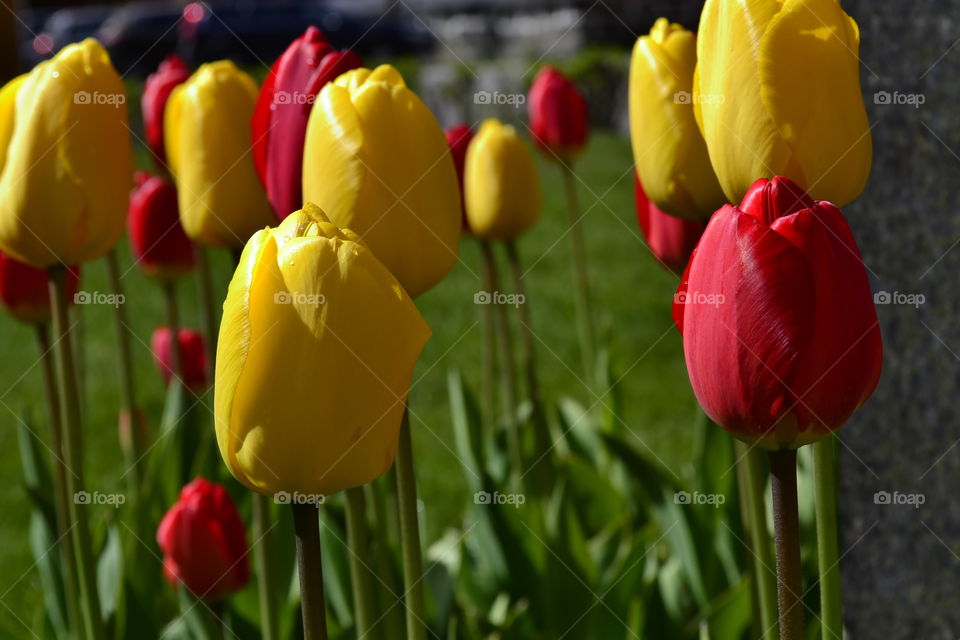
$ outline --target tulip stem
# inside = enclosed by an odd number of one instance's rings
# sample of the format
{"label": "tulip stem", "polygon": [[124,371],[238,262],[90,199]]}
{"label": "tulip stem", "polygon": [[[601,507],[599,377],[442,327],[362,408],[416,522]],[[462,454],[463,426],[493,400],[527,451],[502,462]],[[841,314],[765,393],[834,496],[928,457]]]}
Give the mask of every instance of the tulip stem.
{"label": "tulip stem", "polygon": [[768,632],[777,625],[777,599],[765,506],[765,481],[763,473],[763,451],[755,447],[734,438],[738,480],[741,484],[741,506],[744,517],[752,559],[754,584],[760,616],[759,621],[763,631]]}
{"label": "tulip stem", "polygon": [[366,502],[363,485],[346,490],[346,511],[349,560],[354,608],[355,630],[357,638],[373,639],[371,632],[374,613],[374,589],[370,570],[365,563],[371,560],[367,537]]}
{"label": "tulip stem", "polygon": [[770,471],[776,547],[780,640],[802,640],[804,633],[803,613],[801,595],[802,584],[800,552],[797,480],[796,450],[769,451]]}
{"label": "tulip stem", "polygon": [[406,607],[406,618],[407,640],[425,640],[426,637],[422,563],[422,555],[420,542],[416,486],[411,435],[408,412],[405,408],[401,424],[395,470],[397,482],[397,500],[399,509],[400,533],[404,574],[404,595]]}
{"label": "tulip stem", "polygon": [[67,493],[72,498],[68,502],[72,525],[72,535],[76,560],[80,601],[83,609],[84,625],[88,640],[101,640],[103,636],[103,626],[97,588],[91,537],[87,513],[88,506],[77,499],[77,493],[84,491],[81,432],[80,400],[77,388],[70,330],[68,326],[66,268],[58,265],[49,269],[49,286],[52,310],[54,342],[56,346],[62,423],[65,460],[67,471]]}
{"label": "tulip stem", "polygon": [[68,536],[70,529],[69,502],[71,498],[68,488],[67,472],[64,457],[62,426],[59,401],[57,395],[53,355],[51,349],[47,324],[39,322],[36,326],[37,341],[39,349],[44,390],[48,406],[52,440],[53,460],[55,483],[55,503],[57,523],[58,544],[61,560],[64,586],[70,629],[76,633],[80,630],[81,620],[77,600],[76,558],[72,541]]}
{"label": "tulip stem", "polygon": [[179,337],[179,315],[175,284],[171,281],[163,282],[163,287],[167,325],[171,338],[170,366],[172,374],[171,382],[177,384],[185,384],[183,379],[182,358]]}
{"label": "tulip stem", "polygon": [[297,560],[300,584],[301,609],[304,631],[304,640],[327,640],[325,601],[319,527],[318,510],[315,504],[300,504],[295,502],[291,504],[293,512]]}
{"label": "tulip stem", "polygon": [[196,253],[197,257],[197,265],[198,287],[201,309],[201,320],[206,339],[208,366],[212,372],[214,370],[218,335],[218,327],[216,316],[211,272],[208,255],[208,249],[198,245]]}
{"label": "tulip stem", "polygon": [[[485,400],[482,408],[483,412],[482,416],[485,438],[492,438],[497,427],[496,412],[496,403],[497,339],[495,309],[491,304],[480,305],[483,328],[484,351],[483,356],[483,392]],[[496,277],[495,270],[483,247],[486,241],[478,240],[483,258],[483,269],[484,273],[483,286],[486,292],[493,292],[496,288]]]}
{"label": "tulip stem", "polygon": [[278,620],[272,586],[273,582],[272,563],[270,559],[270,507],[269,498],[259,493],[253,493],[253,535],[257,543],[253,550],[257,573],[257,582],[260,614],[261,618],[261,635],[264,640],[276,640],[278,636]]}
{"label": "tulip stem", "polygon": [[565,187],[573,253],[573,267],[576,296],[576,312],[581,351],[584,362],[587,379],[591,386],[595,384],[597,379],[595,337],[589,297],[589,282],[585,242],[580,220],[579,207],[576,189],[575,174],[569,165],[561,163]]}
{"label": "tulip stem", "polygon": [[376,610],[385,612],[377,628],[380,636],[393,640],[401,640],[404,624],[402,607],[395,606],[400,600],[400,590],[391,552],[391,540],[396,537],[391,530],[391,523],[395,524],[399,519],[396,509],[396,500],[387,500],[384,495],[386,487],[395,482],[395,474],[388,474],[375,481],[367,484],[365,488],[369,493],[368,497],[373,506],[373,524],[370,530],[375,533],[373,538],[378,572]]}
{"label": "tulip stem", "polygon": [[815,484],[815,499],[819,577],[821,603],[822,639],[827,640],[843,640],[842,600],[840,578],[837,511],[836,436],[831,436],[813,444]]}

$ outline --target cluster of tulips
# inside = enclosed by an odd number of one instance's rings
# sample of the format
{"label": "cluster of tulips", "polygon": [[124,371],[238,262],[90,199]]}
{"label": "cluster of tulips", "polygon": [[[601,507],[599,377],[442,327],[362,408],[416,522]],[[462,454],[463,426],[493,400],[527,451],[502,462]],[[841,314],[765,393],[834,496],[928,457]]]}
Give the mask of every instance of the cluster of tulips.
{"label": "cluster of tulips", "polygon": [[[161,428],[153,434],[138,407],[124,305],[116,305],[121,437],[136,515],[127,528],[138,538],[154,527],[165,574],[191,610],[199,602],[219,620],[220,604],[257,574],[261,637],[279,639],[283,625],[273,574],[274,501],[292,504],[303,637],[327,638],[319,504],[343,491],[355,636],[379,638],[378,621],[389,613],[367,564],[387,523],[368,519],[371,499],[400,532],[406,638],[425,639],[428,626],[408,396],[415,364],[431,333],[414,300],[440,283],[456,263],[462,236],[479,243],[486,291],[499,291],[496,248],[504,247],[517,294],[526,295],[517,242],[541,217],[542,199],[536,160],[518,129],[494,119],[442,129],[432,113],[389,64],[368,70],[352,51],[336,51],[312,26],[275,61],[261,86],[229,60],[209,63],[192,72],[173,55],[146,81],[142,97],[144,137],[157,173],[134,172],[126,106],[123,85],[102,45],[91,39],[70,46],[0,89],[0,297],[14,316],[37,327],[50,408],[53,530],[59,544],[65,612],[57,628],[65,636],[98,640],[107,636],[98,583],[84,484],[82,403],[68,306],[77,291],[81,264],[105,257],[115,296],[122,292],[115,246],[126,228],[136,265],[162,289],[167,318],[150,344],[170,391]],[[650,251],[681,278],[672,306],[693,390],[707,417],[736,438],[736,475],[752,566],[751,587],[764,635],[779,627],[781,639],[804,638],[795,451],[814,443],[822,636],[842,638],[836,520],[834,433],[869,396],[880,378],[881,340],[866,271],[841,209],[863,190],[870,170],[870,132],[859,87],[857,26],[835,0],[706,0],[698,35],[661,18],[633,49],[628,89],[637,217]],[[554,480],[543,460],[556,444],[539,386],[529,304],[517,305],[529,412],[521,414],[506,305],[485,305],[484,431],[496,430],[497,379],[501,376],[514,488],[546,496]],[[586,248],[580,225],[574,164],[588,143],[587,104],[568,77],[546,66],[534,78],[529,97],[531,141],[561,171],[566,185],[578,333],[587,384],[599,386],[603,367],[592,322]],[[252,537],[226,488],[201,476],[216,476],[214,445],[232,476],[252,492]],[[177,306],[176,284],[197,272],[202,330],[183,327]],[[212,285],[208,253],[228,249],[236,264],[225,298]],[[772,575],[761,451],[768,452],[775,528],[776,576]],[[204,428],[195,408],[212,382],[214,429]],[[170,509],[151,508],[158,495]]]}

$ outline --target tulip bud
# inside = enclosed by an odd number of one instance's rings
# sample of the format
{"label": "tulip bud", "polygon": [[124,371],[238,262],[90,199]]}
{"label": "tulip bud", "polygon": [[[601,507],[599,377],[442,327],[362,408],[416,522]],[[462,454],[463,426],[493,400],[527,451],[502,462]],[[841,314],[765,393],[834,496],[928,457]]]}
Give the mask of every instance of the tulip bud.
{"label": "tulip bud", "polygon": [[197,597],[206,601],[218,601],[241,589],[248,583],[250,575],[245,528],[234,503],[224,488],[199,477],[182,489],[178,500],[165,515],[157,529],[157,542],[164,555],[163,565],[166,578],[175,588],[182,584]]}
{"label": "tulip bud", "polygon": [[464,186],[464,170],[466,153],[470,142],[475,135],[469,124],[461,123],[448,128],[444,131],[454,164],[460,188],[460,193],[462,224],[462,229],[469,234],[469,225],[467,219],[463,194]]}
{"label": "tulip bud", "polygon": [[528,106],[532,132],[534,141],[548,158],[556,158],[565,163],[571,162],[582,152],[586,145],[589,129],[588,112],[587,103],[570,79],[552,66],[546,65],[540,69],[530,89]]}
{"label": "tulip bud", "polygon": [[303,198],[318,205],[336,225],[355,230],[413,298],[440,282],[456,262],[461,228],[457,213],[458,194],[456,174],[442,129],[428,108],[405,84],[398,70],[383,64],[372,71],[364,68],[348,71],[322,89],[312,109],[307,129],[303,167]]}
{"label": "tulip bud", "polygon": [[277,218],[281,220],[302,206],[302,172],[304,141],[310,110],[320,89],[346,71],[362,66],[360,58],[349,50],[335,51],[318,28],[310,25],[303,35],[296,39],[277,60],[268,74],[260,91],[252,121],[253,153],[257,171]]}
{"label": "tulip bud", "polygon": [[639,179],[635,173],[635,203],[638,222],[649,249],[661,264],[678,275],[682,274],[692,253],[705,228],[705,224],[699,221],[685,220],[667,214],[658,209],[648,198]]}
{"label": "tulip bud", "polygon": [[[0,251],[0,300],[11,315],[23,322],[32,324],[49,322],[51,317],[50,300],[47,272],[22,263]],[[79,279],[79,267],[75,266],[67,269],[67,300],[72,301],[77,290]]]}
{"label": "tulip bud", "polygon": [[814,202],[793,183],[780,177],[755,181],[739,208],[727,205],[713,215],[690,262],[674,301],[674,317],[683,335],[686,362],[693,390],[705,412],[717,423],[741,439],[771,450],[798,447],[822,438],[839,428],[872,393],[880,376],[882,357],[881,337],[867,275],[855,241],[841,211],[829,202]]}
{"label": "tulip bud", "polygon": [[535,224],[541,215],[542,207],[539,177],[533,156],[514,128],[492,118],[484,121],[468,148],[464,172],[464,192],[469,226],[476,237],[494,240],[508,240],[516,238]]}
{"label": "tulip bud", "polygon": [[695,120],[693,100],[693,82],[696,63],[696,36],[681,26],[660,18],[655,23],[649,34],[638,39],[632,53],[629,84],[629,107],[631,138],[636,167],[645,190],[651,201],[664,212],[687,219],[706,220],[714,210],[726,201],[712,167],[705,143]]}
{"label": "tulip bud", "polygon": [[431,331],[398,281],[352,230],[336,228],[318,207],[308,203],[303,210],[291,214],[275,228],[259,231],[246,245],[226,296],[216,358],[215,423],[220,452],[228,468],[241,483],[265,495],[286,492],[327,495],[369,482],[386,471],[393,463],[404,405],[416,361]]}
{"label": "tulip bud", "polygon": [[92,38],[67,46],[51,59],[40,63],[25,77],[16,78],[3,89],[0,104],[0,142],[7,142],[0,152],[3,159],[0,177],[0,248],[18,260],[38,268],[85,262],[98,258],[112,248],[124,229],[130,180],[133,171],[124,87],[104,48]]}
{"label": "tulip bud", "polygon": [[165,139],[168,162],[176,184],[181,220],[185,232],[194,242],[208,246],[240,248],[253,233],[274,220],[264,191],[257,177],[250,151],[251,143],[250,123],[258,91],[253,79],[229,61],[223,60],[202,65],[188,80],[173,90],[165,112]]}
{"label": "tulip bud", "polygon": [[[201,334],[191,329],[181,328],[178,332],[179,347],[180,379],[186,387],[194,391],[201,391],[207,387],[207,360],[205,343]],[[155,363],[163,378],[165,383],[169,384],[174,373],[172,364],[173,354],[173,340],[171,330],[165,326],[161,326],[154,331],[151,341],[151,350],[153,354]]]}
{"label": "tulip bud", "polygon": [[157,164],[161,168],[166,165],[166,156],[164,144],[164,110],[169,97],[174,88],[188,79],[190,75],[190,71],[184,61],[174,54],[170,54],[161,62],[156,71],[148,76],[144,84],[141,100],[142,114],[147,144],[152,153]]}
{"label": "tulip bud", "polygon": [[787,176],[816,199],[828,200],[842,206],[854,200],[864,188],[871,168],[872,141],[860,86],[859,31],[855,21],[842,10],[839,0],[750,0],[739,2],[707,0],[701,17],[698,43],[697,118],[723,189],[731,203],[740,200],[757,177]]}
{"label": "tulip bud", "polygon": [[194,268],[196,256],[193,245],[184,232],[180,220],[175,186],[163,178],[139,172],[136,179],[137,185],[131,195],[128,222],[128,231],[133,255],[138,265],[148,276],[164,280],[174,279],[187,273]]}

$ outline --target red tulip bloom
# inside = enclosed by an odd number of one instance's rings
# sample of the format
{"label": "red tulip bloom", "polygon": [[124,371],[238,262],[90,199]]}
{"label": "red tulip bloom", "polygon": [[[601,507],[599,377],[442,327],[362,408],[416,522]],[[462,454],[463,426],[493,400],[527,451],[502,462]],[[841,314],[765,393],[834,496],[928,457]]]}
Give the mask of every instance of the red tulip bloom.
{"label": "red tulip bloom", "polygon": [[142,112],[147,144],[154,156],[155,160],[160,168],[164,168],[166,163],[166,157],[164,145],[164,131],[163,127],[165,106],[170,94],[175,87],[186,80],[192,74],[182,59],[175,55],[171,54],[159,66],[157,71],[147,77],[144,86],[141,101]]}
{"label": "red tulip bloom", "polygon": [[[181,374],[180,378],[189,389],[197,391],[207,388],[207,358],[205,345],[202,335],[196,331],[182,327],[178,332]],[[151,348],[156,366],[168,385],[173,375],[172,357],[173,353],[173,346],[172,333],[168,327],[160,326],[155,330],[151,339]]]}
{"label": "red tulip bloom", "polygon": [[[0,300],[12,316],[23,322],[32,324],[49,322],[51,318],[50,295],[48,285],[48,272],[43,269],[38,269],[20,262],[0,251]],[[70,304],[73,300],[78,288],[79,276],[79,266],[73,266],[67,270],[67,299]]]}
{"label": "red tulip bloom", "polygon": [[465,159],[468,146],[474,136],[474,132],[468,124],[464,123],[460,123],[446,129],[445,133],[457,174],[460,190],[460,195],[462,226],[464,230],[470,232],[465,210],[463,187],[463,182]]}
{"label": "red tulip bloom", "polygon": [[570,162],[582,151],[587,141],[589,128],[587,103],[575,86],[564,74],[549,65],[541,68],[532,85],[529,95],[529,113],[534,141],[549,157],[554,155],[565,162]]}
{"label": "red tulip bloom", "polygon": [[302,207],[302,168],[304,141],[309,115],[317,94],[328,83],[347,71],[362,66],[360,58],[350,50],[337,51],[332,48],[321,31],[310,25],[303,35],[296,39],[276,61],[267,76],[261,89],[252,121],[253,156],[257,171],[275,213],[280,220]]}
{"label": "red tulip bloom", "polygon": [[853,235],[840,210],[826,201],[815,202],[789,179],[757,180],[746,194],[739,208],[727,204],[713,215],[689,263],[674,303],[674,317],[683,336],[686,362],[693,390],[706,413],[716,422],[741,439],[772,449],[795,448],[820,439],[837,429],[869,398],[879,379],[882,357],[881,336],[866,271]]}
{"label": "red tulip bloom", "polygon": [[165,515],[157,531],[157,542],[164,555],[164,572],[168,580],[176,587],[183,583],[196,597],[209,601],[217,601],[244,587],[249,580],[250,574],[244,525],[230,496],[222,486],[211,483],[202,478],[198,478],[182,489],[179,499]]}
{"label": "red tulip bloom", "polygon": [[181,276],[193,269],[196,258],[194,245],[186,235],[180,221],[176,187],[164,178],[144,172],[138,172],[136,178],[137,185],[131,195],[129,209],[128,228],[132,252],[137,263],[148,276],[166,280]]}
{"label": "red tulip bloom", "polygon": [[664,266],[679,275],[683,273],[691,254],[704,231],[705,226],[704,222],[681,219],[665,213],[649,200],[635,171],[635,199],[637,219],[650,251]]}

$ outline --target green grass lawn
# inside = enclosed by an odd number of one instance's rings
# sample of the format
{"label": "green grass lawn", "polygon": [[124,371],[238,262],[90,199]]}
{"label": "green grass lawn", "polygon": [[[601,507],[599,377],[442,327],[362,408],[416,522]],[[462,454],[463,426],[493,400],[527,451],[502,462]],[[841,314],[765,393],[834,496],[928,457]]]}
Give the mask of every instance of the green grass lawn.
{"label": "green grass lawn", "polygon": [[[677,278],[663,270],[643,246],[633,210],[630,142],[610,134],[596,134],[577,167],[580,179],[579,193],[588,248],[594,311],[602,344],[610,350],[623,395],[622,420],[636,438],[635,445],[676,469],[688,463],[691,439],[688,427],[694,414],[694,402],[683,368],[680,340],[670,318],[670,305]],[[454,523],[473,497],[467,493],[453,448],[447,397],[447,371],[459,367],[473,390],[479,390],[482,337],[479,307],[473,303],[474,293],[481,289],[479,254],[473,240],[463,240],[460,260],[446,281],[417,301],[434,332],[415,373],[410,403],[427,544]],[[5,316],[0,319],[4,365],[0,371],[0,538],[5,542],[0,548],[0,626],[15,637],[27,637],[18,617],[31,627],[43,613],[40,579],[33,567],[28,538],[29,506],[23,488],[17,446],[17,419],[23,417],[47,441],[47,429],[33,330]],[[576,332],[569,243],[560,172],[552,163],[539,162],[546,207],[541,221],[519,244],[522,260],[531,269],[527,277],[528,295],[536,331],[540,374],[548,402],[566,394],[589,406],[598,400],[581,382],[582,372]],[[123,463],[117,436],[118,386],[112,308],[88,305],[80,309],[86,412],[84,430],[88,491],[121,491]],[[137,394],[153,430],[159,422],[164,390],[149,353],[150,334],[164,317],[160,288],[133,268],[125,238],[120,243],[128,310],[133,331]],[[181,314],[186,325],[199,325],[196,289],[191,280],[180,287]],[[107,292],[105,266],[99,262],[84,266],[82,290]],[[215,285],[224,293],[229,279],[231,258],[225,251],[215,255]],[[107,506],[93,511],[95,526],[114,516]],[[197,400],[212,408],[214,395],[210,392]]]}

